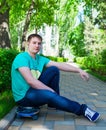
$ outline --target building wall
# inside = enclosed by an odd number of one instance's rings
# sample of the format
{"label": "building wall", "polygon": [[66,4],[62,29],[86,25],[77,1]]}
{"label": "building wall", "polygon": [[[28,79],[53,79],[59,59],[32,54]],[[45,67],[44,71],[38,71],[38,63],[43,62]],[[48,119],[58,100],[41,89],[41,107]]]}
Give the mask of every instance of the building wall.
{"label": "building wall", "polygon": [[48,26],[46,25],[40,29],[39,33],[43,38],[43,44],[41,52],[42,53],[45,55],[54,56],[58,56],[59,48],[58,50],[59,46],[59,42],[58,44],[59,40],[59,34],[58,29],[56,25],[54,26]]}

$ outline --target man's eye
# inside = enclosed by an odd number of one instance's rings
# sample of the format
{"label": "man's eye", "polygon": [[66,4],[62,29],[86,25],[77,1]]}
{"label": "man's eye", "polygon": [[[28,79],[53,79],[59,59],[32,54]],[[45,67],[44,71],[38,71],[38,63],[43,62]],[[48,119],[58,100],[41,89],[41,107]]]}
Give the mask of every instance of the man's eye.
{"label": "man's eye", "polygon": [[37,43],[40,45],[41,45],[41,42]]}
{"label": "man's eye", "polygon": [[36,42],[33,42],[33,44],[36,44]]}

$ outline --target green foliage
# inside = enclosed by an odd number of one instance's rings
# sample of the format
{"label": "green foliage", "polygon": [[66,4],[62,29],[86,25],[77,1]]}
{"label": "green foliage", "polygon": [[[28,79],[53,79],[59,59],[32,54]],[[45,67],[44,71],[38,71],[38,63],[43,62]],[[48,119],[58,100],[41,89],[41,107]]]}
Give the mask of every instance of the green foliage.
{"label": "green foliage", "polygon": [[85,49],[84,38],[84,34],[82,33],[84,29],[84,24],[83,23],[79,25],[74,29],[72,29],[74,30],[70,32],[69,43],[70,47],[71,45],[71,50],[72,50],[74,55],[82,57],[80,56],[86,56],[87,54]]}
{"label": "green foliage", "polygon": [[4,90],[9,89],[11,85],[11,68],[12,62],[15,57],[18,53],[18,51],[9,49],[10,50],[4,49],[0,49],[0,92]]}
{"label": "green foliage", "polygon": [[60,40],[59,38],[60,42],[59,40],[60,46],[61,51],[62,49],[66,49],[64,48],[71,43],[69,43],[70,37],[70,33],[73,32],[74,27],[76,22],[75,19],[78,12],[77,8],[78,4],[78,1],[74,0],[61,0],[60,3],[60,9],[58,15],[59,13],[58,18],[58,23],[60,31]]}
{"label": "green foliage", "polygon": [[[105,28],[106,28],[105,23],[106,25],[106,16],[103,10],[105,10],[106,8],[106,4],[105,0],[83,0],[79,1],[71,0],[73,1],[64,0],[64,3],[62,0],[60,3],[60,14],[59,18],[60,36],[60,50],[63,46],[63,50],[65,45],[70,45],[71,51],[75,56],[84,56],[92,54],[96,56],[96,54],[99,54],[103,49],[105,45],[106,41]],[[84,10],[84,20],[81,19],[81,15],[78,15],[80,12],[81,14],[80,9],[78,11],[78,7],[83,4],[82,14]],[[76,24],[76,17],[79,18],[80,22],[79,25],[75,26]],[[97,25],[98,27],[94,26]],[[104,29],[103,26],[103,24],[104,25]],[[102,29],[99,28],[101,28],[102,26]],[[95,15],[94,13],[95,11]]]}
{"label": "green foliage", "polygon": [[78,57],[76,58],[76,62],[82,65],[87,68],[92,69],[94,69],[97,65],[99,62],[97,59],[97,57],[93,56],[89,56],[87,57]]}
{"label": "green foliage", "polygon": [[45,56],[48,58],[53,61],[60,62],[67,62],[69,60],[67,58],[61,57],[57,57],[49,56]]}
{"label": "green foliage", "polygon": [[73,61],[75,61],[83,67],[87,69],[93,70],[92,71],[97,73],[102,76],[106,77],[106,64],[101,64],[100,61],[99,57],[95,56],[89,56],[87,57],[79,57],[75,58],[75,60]]}
{"label": "green foliage", "polygon": [[89,19],[91,18],[85,17],[85,25],[84,34],[84,38],[85,48],[88,54],[98,55],[104,48],[105,46],[106,48],[105,42],[106,44],[106,38],[105,31],[95,28],[95,27],[91,20]]}
{"label": "green foliage", "polygon": [[57,57],[57,61],[60,62],[66,62],[68,60],[65,58],[61,57]]}
{"label": "green foliage", "polygon": [[104,49],[101,53],[101,63],[105,64],[106,66],[106,49]]}
{"label": "green foliage", "polygon": [[94,2],[95,3],[96,3],[95,7],[99,12],[95,20],[95,24],[99,24],[100,28],[104,30],[106,30],[106,16],[104,12],[106,12],[106,0],[97,0],[99,1],[93,0]]}
{"label": "green foliage", "polygon": [[105,75],[106,77],[106,65],[102,64],[97,64],[96,68],[95,69],[96,72],[99,72],[100,75]]}
{"label": "green foliage", "polygon": [[6,90],[8,91],[5,91],[1,93],[0,94],[0,119],[1,119],[15,106],[15,102],[13,98],[12,93],[10,90]]}
{"label": "green foliage", "polygon": [[[106,0],[85,0],[81,1],[86,3],[84,9],[84,14],[89,17],[92,21],[92,23],[93,21],[96,26],[98,23],[100,29],[101,27],[104,31],[106,29],[106,25],[105,27],[106,23],[105,19],[106,21],[106,16],[104,12],[106,12]],[[96,17],[94,16],[93,11],[94,13],[94,8],[98,13]],[[94,17],[96,18],[94,20]],[[95,14],[96,16],[96,13]]]}
{"label": "green foliage", "polygon": [[18,36],[20,36],[20,34],[17,34],[20,32],[17,32],[17,29],[13,27],[13,29],[12,27],[10,31],[11,39],[11,46],[13,49],[17,49],[17,46]]}
{"label": "green foliage", "polygon": [[89,69],[86,70],[86,71],[99,79],[105,82],[106,82],[106,76],[101,75],[97,72],[95,72]]}
{"label": "green foliage", "polygon": [[[33,0],[33,5],[34,5],[32,10],[29,12],[32,14],[30,22],[30,28],[33,28],[34,30],[35,26],[38,28],[39,28],[45,23],[50,25],[54,20],[54,14],[55,10],[58,6],[58,0],[39,0],[37,1]],[[15,4],[13,0],[13,4],[12,6],[10,5],[11,8],[10,13],[10,21],[11,25],[14,25],[20,23],[21,26],[23,22],[24,24],[24,21],[23,21],[25,18],[27,14],[26,13],[30,7],[30,6],[32,3],[32,1],[30,0],[18,0],[18,1],[16,0]]]}

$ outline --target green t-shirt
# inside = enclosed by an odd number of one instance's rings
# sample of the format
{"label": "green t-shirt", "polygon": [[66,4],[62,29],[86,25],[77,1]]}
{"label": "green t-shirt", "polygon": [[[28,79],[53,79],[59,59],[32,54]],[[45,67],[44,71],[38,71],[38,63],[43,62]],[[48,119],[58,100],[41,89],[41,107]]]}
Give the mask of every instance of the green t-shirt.
{"label": "green t-shirt", "polygon": [[50,60],[48,58],[41,56],[38,54],[37,53],[36,58],[32,58],[27,52],[23,52],[19,54],[18,54],[14,60],[12,66],[11,74],[12,80],[12,90],[15,101],[18,101],[22,99],[25,95],[30,86],[29,85],[18,70],[18,68],[23,67],[28,67],[31,71],[31,72],[36,79],[38,79],[44,68],[47,63],[48,65],[48,63]]}

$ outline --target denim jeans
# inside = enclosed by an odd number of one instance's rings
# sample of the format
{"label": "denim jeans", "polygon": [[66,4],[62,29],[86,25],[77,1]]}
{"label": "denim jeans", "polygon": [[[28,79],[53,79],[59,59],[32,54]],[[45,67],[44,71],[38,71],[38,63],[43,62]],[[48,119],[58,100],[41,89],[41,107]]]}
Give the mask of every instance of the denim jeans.
{"label": "denim jeans", "polygon": [[53,66],[48,68],[40,75],[39,80],[48,86],[55,90],[55,92],[52,92],[48,90],[35,89],[31,87],[27,92],[25,96],[22,100],[18,101],[17,103],[22,106],[32,106],[37,107],[47,104],[50,106],[51,106],[57,109],[73,113],[77,115],[84,115],[85,110],[87,106],[85,104],[81,104],[81,106],[78,102],[70,100],[68,98],[61,96],[60,97],[59,90],[59,78],[60,74],[59,73],[59,69],[57,67]]}

